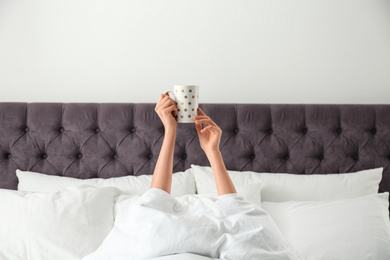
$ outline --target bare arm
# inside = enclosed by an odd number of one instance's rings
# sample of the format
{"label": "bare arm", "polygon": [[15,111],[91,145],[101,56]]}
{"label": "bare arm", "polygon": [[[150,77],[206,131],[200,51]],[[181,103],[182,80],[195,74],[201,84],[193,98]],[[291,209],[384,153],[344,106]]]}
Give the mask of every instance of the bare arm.
{"label": "bare arm", "polygon": [[172,173],[173,169],[173,160],[174,148],[176,137],[176,129],[172,130],[166,130],[163,142],[153,175],[151,186],[151,188],[159,188],[169,193],[171,192]]}
{"label": "bare arm", "polygon": [[[236,190],[229,176],[224,163],[221,153],[219,149],[219,145],[222,131],[199,107],[198,112],[199,115],[194,117],[195,121],[195,124],[201,146],[201,147],[205,152],[207,156],[211,166],[214,176],[216,184],[218,195],[230,194],[231,193],[236,193]],[[203,123],[207,126],[202,129],[202,123]]]}
{"label": "bare arm", "polygon": [[151,188],[158,188],[163,190],[170,194],[171,190],[171,186],[173,167],[173,157],[176,137],[177,123],[174,115],[177,115],[178,110],[174,101],[167,95],[161,94],[159,99],[156,105],[155,110],[158,115],[163,123],[165,129],[165,133],[163,142],[157,162],[155,168],[151,184]]}
{"label": "bare arm", "polygon": [[206,153],[207,156],[213,171],[214,177],[216,184],[218,195],[230,194],[231,193],[236,193],[236,190],[229,176],[227,171],[221,154],[219,150],[220,149]]}

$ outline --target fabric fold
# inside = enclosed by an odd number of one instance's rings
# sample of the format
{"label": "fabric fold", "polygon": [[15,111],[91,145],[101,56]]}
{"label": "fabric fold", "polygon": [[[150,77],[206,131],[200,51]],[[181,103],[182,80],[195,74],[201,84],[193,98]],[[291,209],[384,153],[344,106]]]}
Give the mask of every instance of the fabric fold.
{"label": "fabric fold", "polygon": [[152,188],[142,196],[138,200],[129,210],[127,220],[121,223],[115,223],[114,228],[95,252],[87,256],[82,260],[120,259],[119,256],[129,259],[151,259],[155,257],[189,253],[221,259],[300,259],[296,252],[281,234],[276,225],[266,212],[258,206],[247,201],[237,194],[231,194],[220,196],[184,196],[176,198],[162,190]]}

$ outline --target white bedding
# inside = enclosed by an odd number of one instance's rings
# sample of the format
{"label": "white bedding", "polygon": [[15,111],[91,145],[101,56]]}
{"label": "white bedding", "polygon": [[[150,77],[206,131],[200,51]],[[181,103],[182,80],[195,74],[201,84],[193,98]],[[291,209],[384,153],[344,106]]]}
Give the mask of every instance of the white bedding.
{"label": "white bedding", "polygon": [[[257,199],[261,197],[261,201],[275,202],[294,201],[312,201],[335,200],[349,199],[371,194],[375,194],[378,192],[379,184],[382,178],[383,168],[368,169],[350,173],[346,173],[312,174],[308,175],[279,173],[262,173],[251,171],[238,171],[228,170],[229,175],[238,193],[249,200],[254,196],[253,203]],[[196,188],[198,194],[217,194],[216,186],[212,168],[209,166],[200,166],[192,164],[190,170],[195,178]],[[254,191],[262,191],[258,196]]]}
{"label": "white bedding", "polygon": [[126,221],[116,222],[113,229],[96,251],[83,258],[83,260],[160,259],[288,259],[301,259],[293,248],[282,235],[274,222],[265,211],[258,206],[245,200],[236,194],[231,194],[220,196],[183,196],[179,198],[175,198],[164,191],[159,189],[151,189],[140,197],[128,212]]}
{"label": "white bedding", "polygon": [[87,185],[72,187],[52,193],[24,192],[4,189],[0,189],[0,260],[79,260],[84,256],[96,250],[113,227],[114,223],[114,210],[115,197],[118,193],[118,189],[110,187],[98,188]]}
{"label": "white bedding", "polygon": [[221,260],[218,258],[214,258],[203,256],[197,254],[187,253],[183,253],[181,254],[177,254],[165,256],[153,258],[150,260]]}
{"label": "white bedding", "polygon": [[390,259],[390,233],[388,192],[385,193],[373,194],[351,199],[332,201],[316,201],[263,202],[262,206],[273,218],[284,235],[295,247],[302,256],[308,260],[381,260]]}

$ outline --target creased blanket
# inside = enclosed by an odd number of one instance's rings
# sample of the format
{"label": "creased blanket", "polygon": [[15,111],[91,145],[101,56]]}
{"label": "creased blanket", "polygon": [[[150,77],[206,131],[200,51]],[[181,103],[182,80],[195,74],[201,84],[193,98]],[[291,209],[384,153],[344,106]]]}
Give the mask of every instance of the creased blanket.
{"label": "creased blanket", "polygon": [[219,196],[209,196],[187,195],[176,198],[162,190],[152,188],[138,199],[130,209],[126,220],[122,222],[116,222],[113,229],[105,239],[100,247],[94,252],[83,258],[83,260],[108,260],[151,259],[159,257],[166,259],[179,259],[180,254],[187,253],[200,256],[192,259],[230,259],[234,260],[243,259],[301,259],[292,247],[281,234],[275,223],[260,207],[245,200],[237,194],[230,194]]}

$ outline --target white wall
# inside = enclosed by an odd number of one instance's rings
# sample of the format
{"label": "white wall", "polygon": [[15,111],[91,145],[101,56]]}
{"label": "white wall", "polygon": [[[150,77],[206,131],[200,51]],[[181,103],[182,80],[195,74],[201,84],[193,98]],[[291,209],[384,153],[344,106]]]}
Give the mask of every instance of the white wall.
{"label": "white wall", "polygon": [[0,0],[0,102],[10,101],[33,102],[156,102],[160,92],[177,84],[200,84],[200,103],[390,103],[390,0],[163,0]]}

